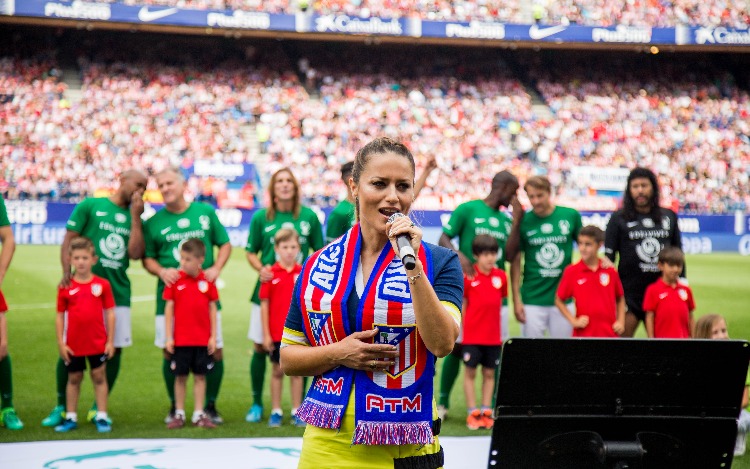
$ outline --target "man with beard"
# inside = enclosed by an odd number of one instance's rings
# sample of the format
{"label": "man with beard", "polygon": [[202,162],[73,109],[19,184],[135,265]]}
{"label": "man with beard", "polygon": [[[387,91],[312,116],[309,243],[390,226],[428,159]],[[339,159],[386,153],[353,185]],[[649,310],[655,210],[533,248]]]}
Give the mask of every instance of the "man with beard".
{"label": "man with beard", "polygon": [[[620,257],[618,271],[622,281],[628,310],[626,314],[624,337],[633,337],[639,323],[644,321],[643,301],[646,288],[661,276],[657,263],[659,254],[667,246],[682,247],[681,237],[676,214],[671,210],[659,206],[659,187],[655,174],[647,168],[636,167],[628,176],[626,189],[623,196],[623,208],[612,214],[605,231],[605,254],[614,263],[619,252]],[[686,276],[684,268],[681,277]]]}

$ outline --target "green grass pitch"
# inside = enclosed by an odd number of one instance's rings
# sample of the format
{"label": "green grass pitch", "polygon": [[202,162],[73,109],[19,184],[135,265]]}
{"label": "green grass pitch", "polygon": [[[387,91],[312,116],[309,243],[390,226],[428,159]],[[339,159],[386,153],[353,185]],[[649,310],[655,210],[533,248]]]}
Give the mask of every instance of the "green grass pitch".
{"label": "green grass pitch", "polygon": [[[59,248],[54,246],[18,246],[13,262],[2,287],[10,308],[8,319],[11,355],[13,360],[14,398],[15,407],[26,428],[15,433],[0,427],[0,442],[106,438],[222,437],[227,438],[302,436],[302,430],[287,425],[273,430],[265,424],[247,424],[243,418],[251,403],[249,372],[251,344],[246,337],[249,313],[249,297],[255,276],[245,259],[243,250],[236,247],[222,277],[226,285],[221,291],[225,348],[225,375],[217,406],[227,422],[213,431],[189,428],[178,431],[168,431],[162,421],[169,407],[161,374],[161,353],[153,344],[153,301],[155,278],[147,274],[137,261],[131,266],[130,277],[133,283],[133,299],[132,320],[135,345],[124,351],[121,372],[110,400],[109,412],[114,421],[113,432],[102,437],[92,425],[82,424],[77,431],[61,435],[39,424],[55,404],[54,370],[57,354],[54,325],[56,286],[60,278]],[[750,289],[746,276],[750,269],[750,257],[727,254],[688,256],[687,264],[690,282],[695,294],[697,305],[696,317],[711,312],[723,314],[727,318],[730,336],[737,339],[750,339]],[[451,412],[443,427],[443,435],[457,436],[489,434],[489,430],[473,432],[465,428],[464,398],[460,378],[453,390]],[[86,376],[78,412],[85,414],[93,400],[91,381]],[[734,467],[750,469],[750,455],[735,461]],[[518,325],[511,319],[511,335],[519,333]],[[264,401],[268,414],[270,401],[267,389]],[[285,394],[284,405],[288,416],[289,402]],[[189,389],[187,407],[192,406]],[[639,336],[645,335],[641,327]]]}

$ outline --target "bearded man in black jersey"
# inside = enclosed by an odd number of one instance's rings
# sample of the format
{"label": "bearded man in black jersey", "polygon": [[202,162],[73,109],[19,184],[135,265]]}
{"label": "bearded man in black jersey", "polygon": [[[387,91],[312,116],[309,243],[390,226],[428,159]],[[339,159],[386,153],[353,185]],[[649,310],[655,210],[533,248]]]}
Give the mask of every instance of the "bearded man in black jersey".
{"label": "bearded man in black jersey", "polygon": [[[605,254],[614,263],[618,253],[620,257],[618,271],[622,281],[628,310],[626,315],[624,337],[632,337],[640,322],[644,321],[643,300],[647,286],[657,280],[660,274],[657,264],[658,256],[661,250],[668,246],[682,247],[681,236],[677,221],[677,215],[671,210],[659,206],[659,187],[655,174],[647,168],[636,167],[628,176],[626,189],[623,196],[623,208],[613,213],[607,225],[605,237]],[[683,267],[682,278],[686,274]]]}

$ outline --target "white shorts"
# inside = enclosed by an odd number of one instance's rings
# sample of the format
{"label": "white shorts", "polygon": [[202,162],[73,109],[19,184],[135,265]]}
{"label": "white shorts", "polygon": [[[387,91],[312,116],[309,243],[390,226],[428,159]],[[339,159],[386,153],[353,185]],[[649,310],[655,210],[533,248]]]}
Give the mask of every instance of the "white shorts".
{"label": "white shorts", "polygon": [[[562,314],[556,306],[548,306],[524,305],[526,321],[522,326],[522,333],[523,337],[532,338],[543,338],[548,331],[551,338],[568,338],[572,337],[573,327]],[[575,314],[575,305],[571,303],[567,306],[573,316]]]}
{"label": "white shorts", "polygon": [[116,306],[114,310],[115,314],[115,331],[113,344],[115,348],[123,348],[132,346],[131,308],[127,306]]}
{"label": "white shorts", "polygon": [[[164,315],[155,315],[155,338],[154,345],[162,349],[166,347],[165,340],[165,320]],[[216,329],[216,349],[223,349],[223,337],[221,316],[221,312],[217,312],[216,322],[217,320]]]}
{"label": "white shorts", "polygon": [[502,342],[505,343],[510,336],[509,327],[509,319],[510,311],[508,305],[503,305],[501,308],[501,334]]}
{"label": "white shorts", "polygon": [[257,344],[263,344],[263,340],[264,336],[263,332],[261,310],[260,305],[251,302],[250,317],[248,334],[247,338]]}

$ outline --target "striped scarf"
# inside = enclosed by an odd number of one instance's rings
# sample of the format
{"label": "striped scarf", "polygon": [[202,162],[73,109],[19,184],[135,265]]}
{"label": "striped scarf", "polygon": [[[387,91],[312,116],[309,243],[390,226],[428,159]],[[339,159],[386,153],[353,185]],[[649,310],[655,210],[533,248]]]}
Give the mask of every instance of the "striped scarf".
{"label": "striped scarf", "polygon": [[[358,224],[343,236],[309,258],[303,270],[299,301],[301,306],[306,337],[313,346],[327,345],[343,339],[353,332],[379,328],[373,343],[387,343],[397,347],[399,354],[396,363],[384,372],[370,372],[338,367],[316,377],[296,415],[309,424],[323,428],[340,428],[352,385],[355,385],[355,429],[352,443],[370,445],[430,444],[433,440],[431,427],[433,388],[434,358],[418,334],[406,270],[388,242],[378,258],[359,302],[355,324],[349,324],[346,302],[353,288],[360,259],[361,235]],[[428,279],[432,282],[432,264],[429,249],[423,243],[419,256]]]}

